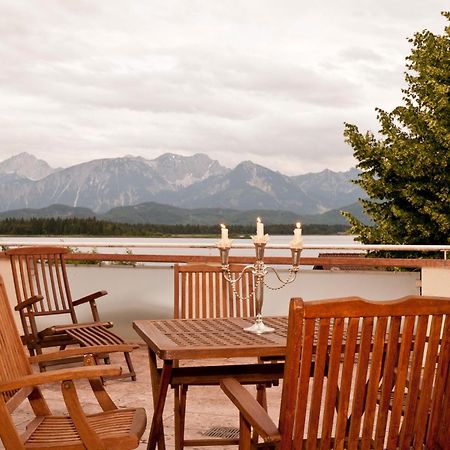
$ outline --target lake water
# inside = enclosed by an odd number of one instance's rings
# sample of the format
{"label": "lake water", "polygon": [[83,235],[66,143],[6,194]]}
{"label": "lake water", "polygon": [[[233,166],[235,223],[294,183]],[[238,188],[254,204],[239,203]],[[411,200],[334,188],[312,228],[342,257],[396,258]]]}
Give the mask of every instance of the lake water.
{"label": "lake water", "polygon": [[[135,254],[174,254],[205,255],[217,256],[217,249],[213,248],[146,248],[147,245],[169,244],[173,245],[200,244],[215,244],[220,236],[216,238],[194,238],[190,237],[172,238],[145,238],[133,237],[129,238],[119,237],[43,237],[0,237],[0,245],[6,245],[23,244],[27,245],[40,244],[52,244],[65,245],[83,252],[95,251],[101,253],[117,253],[122,254],[128,252]],[[313,246],[318,245],[343,246],[355,244],[354,236],[348,235],[303,235],[304,244]],[[269,238],[269,244],[289,244],[293,236],[275,236]],[[287,256],[288,249],[266,249],[266,256]],[[254,254],[254,249],[241,249],[231,248],[230,255],[237,256]],[[323,250],[316,249],[303,249],[302,256],[315,257]],[[233,244],[252,244],[250,239],[235,239]],[[105,245],[115,245],[123,247],[106,247]],[[334,252],[345,251],[349,250],[331,250]]]}

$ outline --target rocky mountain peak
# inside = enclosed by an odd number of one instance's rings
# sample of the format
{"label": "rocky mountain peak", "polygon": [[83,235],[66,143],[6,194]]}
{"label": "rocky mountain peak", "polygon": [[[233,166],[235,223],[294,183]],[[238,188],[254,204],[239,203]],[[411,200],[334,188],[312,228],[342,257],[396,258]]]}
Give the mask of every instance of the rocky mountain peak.
{"label": "rocky mountain peak", "polygon": [[48,163],[26,152],[24,152],[7,159],[0,163],[0,173],[9,174],[14,174],[24,178],[27,178],[31,180],[39,180],[59,170],[51,167]]}
{"label": "rocky mountain peak", "polygon": [[213,160],[206,155],[198,153],[191,156],[183,156],[170,153],[166,153],[148,163],[168,182],[176,185],[180,187],[186,187],[192,184],[203,180],[211,176],[225,173],[227,169],[219,164],[217,160]]}
{"label": "rocky mountain peak", "polygon": [[236,166],[234,170],[239,173],[243,174],[245,173],[250,175],[273,172],[271,170],[267,168],[252,162],[252,161],[248,160],[240,163]]}

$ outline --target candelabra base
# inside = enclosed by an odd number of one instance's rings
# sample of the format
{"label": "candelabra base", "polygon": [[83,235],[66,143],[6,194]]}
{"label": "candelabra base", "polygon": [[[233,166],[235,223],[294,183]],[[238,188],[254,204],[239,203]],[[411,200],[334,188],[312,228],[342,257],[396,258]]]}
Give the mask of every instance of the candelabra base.
{"label": "candelabra base", "polygon": [[244,331],[253,333],[258,334],[270,333],[275,331],[275,329],[264,324],[261,318],[262,317],[257,317],[255,323],[252,325],[248,327],[244,328]]}

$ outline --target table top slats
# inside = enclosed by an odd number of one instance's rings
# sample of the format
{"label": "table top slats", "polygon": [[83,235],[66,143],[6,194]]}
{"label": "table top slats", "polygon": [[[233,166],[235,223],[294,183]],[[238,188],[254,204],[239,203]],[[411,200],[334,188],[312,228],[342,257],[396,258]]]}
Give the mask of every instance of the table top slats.
{"label": "table top slats", "polygon": [[244,331],[243,328],[253,324],[254,318],[185,319],[153,320],[137,320],[132,324],[135,330],[160,359],[190,359],[219,358],[257,356],[276,356],[285,354],[287,330],[287,317],[266,317],[263,321],[276,330],[272,333],[258,335]]}

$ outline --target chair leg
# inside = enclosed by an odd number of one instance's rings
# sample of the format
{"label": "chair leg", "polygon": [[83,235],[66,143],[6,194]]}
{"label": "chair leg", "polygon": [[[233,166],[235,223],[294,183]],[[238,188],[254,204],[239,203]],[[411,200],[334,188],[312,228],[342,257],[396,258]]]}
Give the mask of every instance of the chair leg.
{"label": "chair leg", "polygon": [[[267,395],[266,386],[259,383],[256,387],[256,399],[259,404],[263,407],[266,412],[267,410]],[[253,448],[257,448],[258,444],[258,435],[256,431],[253,431],[252,440],[251,440]]]}
{"label": "chair leg", "polygon": [[261,384],[258,384],[256,387],[257,391],[257,394],[256,398],[259,404],[267,411],[267,399],[266,386]]}
{"label": "chair leg", "polygon": [[240,425],[239,446],[239,450],[251,450],[252,448],[251,437],[251,429],[250,425],[245,419],[241,413],[240,416]]}
{"label": "chair leg", "polygon": [[124,352],[124,355],[128,368],[131,378],[134,381],[136,381],[136,375],[132,361],[131,356],[129,352]]}
{"label": "chair leg", "polygon": [[[136,375],[135,371],[130,354],[129,352],[124,352],[124,356],[128,367],[128,374],[125,374],[120,377],[124,377],[129,375],[133,381],[136,381]],[[104,360],[105,364],[109,364],[111,363],[109,354],[101,358],[102,359]],[[98,355],[94,357],[95,362],[98,366],[99,360]],[[103,383],[104,381],[103,377],[101,378]]]}
{"label": "chair leg", "polygon": [[175,431],[174,429],[175,439],[175,450],[180,450],[181,446],[180,431],[180,386],[176,386],[172,389],[174,390],[174,425]]}
{"label": "chair leg", "polygon": [[174,388],[174,405],[175,427],[175,450],[183,450],[184,448],[185,419],[186,409],[186,402],[188,387],[188,385],[182,385]]}
{"label": "chair leg", "polygon": [[[42,354],[42,348],[39,346],[38,345],[31,347],[32,346],[28,346],[28,351],[29,349],[30,356],[33,356]],[[42,363],[38,363],[38,365],[40,372],[46,372],[46,365],[43,361]]]}
{"label": "chair leg", "polygon": [[[38,365],[40,372],[46,372],[46,363],[44,362],[39,362]],[[37,348],[36,355],[38,355],[42,354],[42,350]]]}

